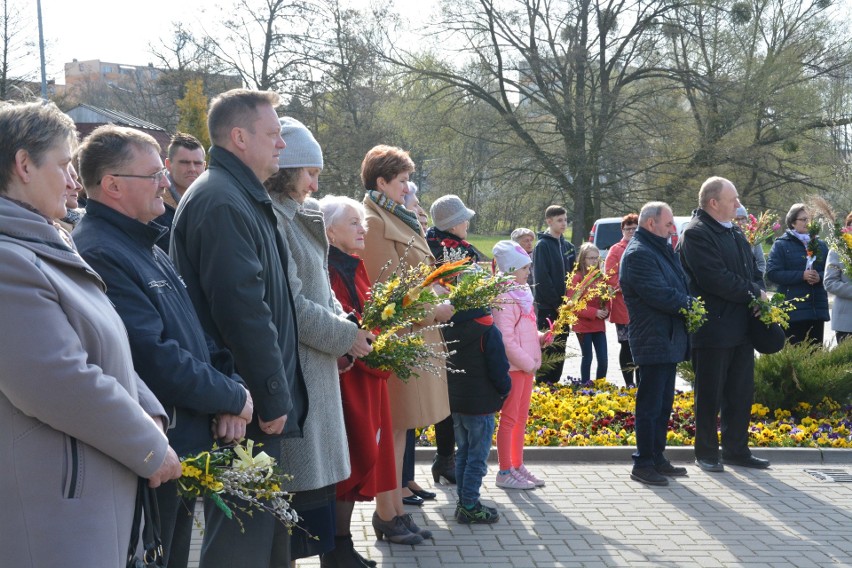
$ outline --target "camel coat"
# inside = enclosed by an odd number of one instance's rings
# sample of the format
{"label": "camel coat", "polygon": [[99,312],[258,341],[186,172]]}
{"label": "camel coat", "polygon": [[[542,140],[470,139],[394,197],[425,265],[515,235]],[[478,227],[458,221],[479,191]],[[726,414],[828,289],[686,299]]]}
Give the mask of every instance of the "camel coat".
{"label": "camel coat", "polygon": [[166,436],[148,415],[166,416],[162,406],[133,370],[127,332],[105,294],[102,280],[41,216],[0,197],[0,362],[0,503],[4,504],[0,520],[1,565],[19,568],[43,568],[61,566],[117,567],[125,565],[135,504],[137,476],[149,477],[162,465],[169,445]]}
{"label": "camel coat", "polygon": [[[404,261],[412,266],[422,261],[433,265],[435,261],[423,236],[416,233],[399,218],[378,206],[368,195],[364,200],[367,229],[363,258],[370,280],[386,279],[396,268],[412,237],[415,241]],[[393,429],[402,430],[423,427],[439,422],[448,416],[450,412],[445,366],[443,361],[434,360],[435,365],[442,369],[438,375],[421,370],[406,383],[394,375],[389,376],[388,387]],[[432,330],[424,333],[424,337],[428,343],[443,342],[440,330]],[[436,323],[433,315],[429,314],[420,325],[427,326]],[[388,260],[391,265],[382,272]]]}

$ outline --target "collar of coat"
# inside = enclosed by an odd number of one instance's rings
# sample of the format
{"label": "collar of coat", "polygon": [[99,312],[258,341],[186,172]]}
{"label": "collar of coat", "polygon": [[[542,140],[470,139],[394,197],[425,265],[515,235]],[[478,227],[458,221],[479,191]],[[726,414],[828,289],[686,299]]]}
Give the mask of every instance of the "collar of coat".
{"label": "collar of coat", "polygon": [[86,206],[86,218],[99,219],[116,227],[131,238],[135,242],[145,248],[151,249],[161,237],[168,232],[167,228],[152,221],[146,224],[130,217],[108,206],[90,198]]}
{"label": "collar of coat", "polygon": [[218,169],[226,171],[244,190],[252,199],[262,203],[271,203],[271,198],[262,183],[250,168],[235,155],[226,149],[213,145],[210,150],[210,158],[208,171]]}
{"label": "collar of coat", "polygon": [[98,282],[99,286],[105,290],[105,285],[100,277],[62,237],[55,226],[46,222],[44,217],[40,214],[29,210],[8,199],[0,199],[0,242],[5,242],[27,249],[38,257],[45,258],[57,263],[81,269]]}

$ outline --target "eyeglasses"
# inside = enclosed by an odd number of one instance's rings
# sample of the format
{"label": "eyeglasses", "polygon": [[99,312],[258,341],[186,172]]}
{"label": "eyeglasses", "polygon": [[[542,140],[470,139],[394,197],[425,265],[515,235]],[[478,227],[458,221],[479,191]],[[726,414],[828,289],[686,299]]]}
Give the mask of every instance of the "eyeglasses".
{"label": "eyeglasses", "polygon": [[811,218],[807,217],[803,217],[805,218],[799,218],[795,219],[795,221],[800,222],[809,222]]}
{"label": "eyeglasses", "polygon": [[[166,175],[168,171],[165,167],[154,174],[148,175],[124,174],[113,173],[107,174],[115,177],[135,178],[140,179],[148,179],[154,181],[155,184],[158,184],[166,178],[167,180]],[[101,180],[99,180],[97,185],[99,185]]]}
{"label": "eyeglasses", "polygon": [[625,232],[634,232],[637,230],[637,226],[631,226],[629,227],[624,227],[621,229]]}

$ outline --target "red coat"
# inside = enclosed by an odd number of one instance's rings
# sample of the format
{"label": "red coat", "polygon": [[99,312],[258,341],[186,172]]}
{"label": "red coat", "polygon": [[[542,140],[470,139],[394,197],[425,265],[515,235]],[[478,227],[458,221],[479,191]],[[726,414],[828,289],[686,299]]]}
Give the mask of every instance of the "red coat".
{"label": "red coat", "polygon": [[[337,495],[339,500],[356,501],[370,500],[378,493],[393,490],[397,486],[395,460],[388,395],[387,380],[390,373],[369,368],[357,358],[352,368],[339,376],[344,419],[349,445],[351,476],[337,484]],[[348,255],[331,245],[329,252],[329,273],[332,290],[345,311],[360,314],[370,284],[362,259]]]}
{"label": "red coat", "polygon": [[[571,329],[576,333],[584,333],[605,332],[605,320],[597,318],[597,312],[602,306],[600,298],[596,297],[589,300],[586,306],[582,311],[578,313],[578,321]],[[583,278],[582,274],[577,273],[572,280],[573,285],[579,284]]]}
{"label": "red coat", "polygon": [[609,321],[615,324],[629,324],[629,316],[620,287],[619,278],[619,269],[621,260],[629,240],[622,239],[610,248],[605,261],[605,272],[609,278],[609,285],[615,288],[617,292],[615,296],[610,303],[610,308]]}

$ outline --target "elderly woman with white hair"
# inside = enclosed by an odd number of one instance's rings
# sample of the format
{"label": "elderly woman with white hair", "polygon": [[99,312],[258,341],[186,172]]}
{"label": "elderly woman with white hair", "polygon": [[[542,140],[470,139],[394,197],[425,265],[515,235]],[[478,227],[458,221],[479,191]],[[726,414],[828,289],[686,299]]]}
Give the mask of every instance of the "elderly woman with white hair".
{"label": "elderly woman with white hair", "polygon": [[[400,542],[415,544],[423,539],[410,515],[405,514],[397,489],[395,453],[388,393],[388,379],[391,373],[370,368],[359,359],[344,359],[339,362],[341,391],[352,473],[348,479],[337,485],[337,528],[338,548],[343,543],[351,547],[351,518],[355,501],[368,501],[379,495],[392,506],[395,521],[407,529],[410,525],[414,530],[401,531]],[[362,204],[350,198],[342,196],[324,196],[319,203],[326,225],[326,232],[330,244],[328,267],[331,286],[343,309],[359,320],[370,286],[370,282],[363,260],[357,255],[365,249],[365,212]]]}

